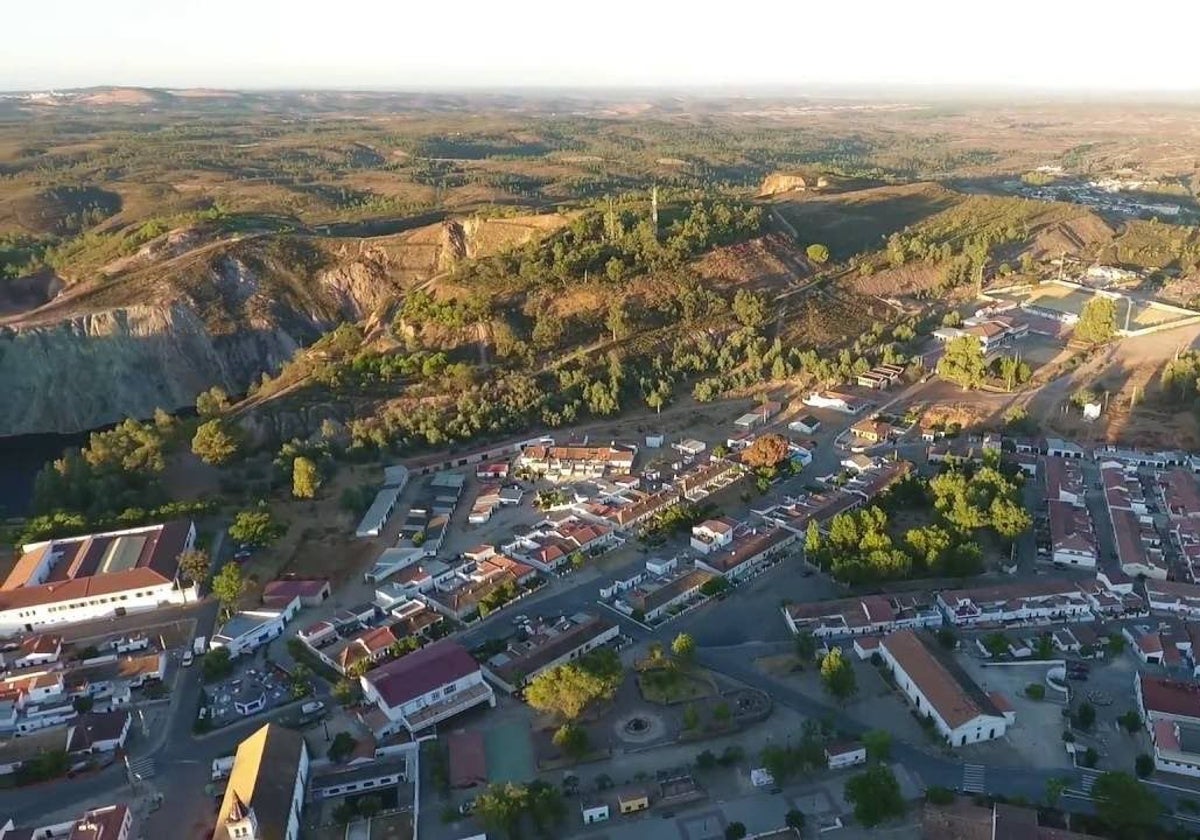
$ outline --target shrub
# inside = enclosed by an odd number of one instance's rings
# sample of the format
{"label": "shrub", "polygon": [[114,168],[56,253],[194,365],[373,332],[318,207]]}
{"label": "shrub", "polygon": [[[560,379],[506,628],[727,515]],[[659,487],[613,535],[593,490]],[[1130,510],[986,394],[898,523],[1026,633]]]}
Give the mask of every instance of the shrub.
{"label": "shrub", "polygon": [[932,786],[927,789],[925,798],[928,803],[936,805],[947,805],[952,803],[955,799],[955,795],[953,791],[947,788],[939,786]]}
{"label": "shrub", "polygon": [[1026,687],[1025,692],[1028,697],[1034,700],[1042,700],[1045,696],[1045,686],[1039,683],[1031,683]]}

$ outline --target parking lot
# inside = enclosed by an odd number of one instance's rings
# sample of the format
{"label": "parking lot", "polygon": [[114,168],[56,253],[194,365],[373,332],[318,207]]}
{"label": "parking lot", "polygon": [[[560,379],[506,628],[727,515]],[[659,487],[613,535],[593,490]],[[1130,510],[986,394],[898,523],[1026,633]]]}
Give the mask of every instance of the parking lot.
{"label": "parking lot", "polygon": [[213,728],[226,726],[249,715],[281,706],[293,700],[291,687],[283,673],[276,668],[248,662],[236,670],[232,677],[204,686],[207,698],[207,714]]}

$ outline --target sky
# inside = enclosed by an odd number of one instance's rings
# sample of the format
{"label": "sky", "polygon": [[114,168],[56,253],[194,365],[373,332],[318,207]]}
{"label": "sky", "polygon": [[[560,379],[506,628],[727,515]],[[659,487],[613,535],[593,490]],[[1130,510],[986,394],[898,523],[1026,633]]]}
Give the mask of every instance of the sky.
{"label": "sky", "polygon": [[1200,68],[1191,45],[1200,26],[1200,4],[1192,0],[1036,0],[764,0],[733,3],[714,0],[451,0],[353,0],[343,3],[308,0],[179,0],[157,3],[140,0],[24,0],[4,9],[5,46],[0,52],[0,90],[35,90],[102,85],[243,88],[386,88],[393,89],[567,87],[896,87],[1015,88],[1054,91],[1200,91]]}

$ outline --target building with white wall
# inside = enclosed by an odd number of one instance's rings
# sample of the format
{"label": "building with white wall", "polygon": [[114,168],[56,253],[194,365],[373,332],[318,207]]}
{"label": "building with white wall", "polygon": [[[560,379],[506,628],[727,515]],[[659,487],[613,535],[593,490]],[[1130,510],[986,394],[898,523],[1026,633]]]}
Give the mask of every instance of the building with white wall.
{"label": "building with white wall", "polygon": [[481,667],[462,646],[444,639],[369,672],[360,678],[365,699],[376,706],[382,717],[373,728],[376,735],[390,734],[403,729],[415,734],[471,708],[484,704],[494,708],[496,702],[492,687],[484,680]]}
{"label": "building with white wall", "polygon": [[210,639],[210,648],[228,648],[231,657],[235,658],[243,654],[251,652],[281,635],[287,623],[299,612],[300,602],[298,597],[294,597],[283,609],[268,609],[264,608],[239,612],[228,619]]}
{"label": "building with white wall", "polygon": [[538,675],[557,666],[574,660],[617,638],[619,629],[616,623],[595,615],[582,613],[550,622],[541,621],[527,628],[527,637],[522,641],[510,641],[506,649],[491,657],[483,667],[484,676],[504,691],[514,693]]}
{"label": "building with white wall", "polygon": [[186,602],[195,598],[194,586],[184,586],[179,577],[179,555],[195,546],[196,532],[193,522],[178,519],[170,523],[41,542],[25,545],[19,560],[0,587],[0,635],[34,631],[48,626],[94,620]]}
{"label": "building with white wall", "polygon": [[929,716],[938,732],[954,747],[1002,737],[1010,723],[1015,722],[1015,714],[1003,710],[943,651],[936,649],[911,630],[900,630],[886,636],[880,644],[879,651],[884,661],[891,669],[897,686],[921,716]]}
{"label": "building with white wall", "polygon": [[296,840],[300,834],[300,821],[310,769],[310,759],[303,735],[270,722],[239,744],[216,822],[212,840]]}

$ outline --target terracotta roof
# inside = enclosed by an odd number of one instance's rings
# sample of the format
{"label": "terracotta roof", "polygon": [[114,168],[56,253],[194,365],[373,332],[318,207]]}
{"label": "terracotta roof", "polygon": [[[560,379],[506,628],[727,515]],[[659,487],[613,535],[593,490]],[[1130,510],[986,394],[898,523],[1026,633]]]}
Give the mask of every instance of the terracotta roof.
{"label": "terracotta roof", "polygon": [[453,682],[479,670],[479,665],[463,647],[450,640],[442,640],[374,670],[362,678],[372,685],[387,706],[396,708],[433,690]]}
{"label": "terracotta roof", "polygon": [[[132,589],[152,587],[173,581],[178,569],[178,558],[186,543],[191,523],[185,520],[177,520],[163,525],[40,543],[33,546],[22,557],[0,587],[0,610],[18,609],[38,605],[107,595]],[[49,551],[61,555],[42,584],[25,585]],[[124,567],[108,571],[101,567],[101,560],[105,567],[118,563]]]}
{"label": "terracotta roof", "polygon": [[932,648],[911,630],[901,630],[884,637],[883,646],[921,691],[948,726],[954,729],[982,715],[1003,716],[992,700],[951,660],[936,655]]}
{"label": "terracotta roof", "polygon": [[1200,719],[1200,685],[1155,677],[1138,673],[1143,709],[1149,714]]}

